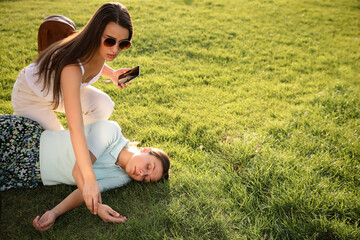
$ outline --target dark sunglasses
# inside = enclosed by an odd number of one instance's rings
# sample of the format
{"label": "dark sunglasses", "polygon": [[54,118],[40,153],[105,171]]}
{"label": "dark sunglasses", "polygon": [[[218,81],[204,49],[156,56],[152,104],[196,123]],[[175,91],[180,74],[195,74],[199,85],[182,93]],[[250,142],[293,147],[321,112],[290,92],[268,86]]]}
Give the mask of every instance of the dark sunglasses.
{"label": "dark sunglasses", "polygon": [[[104,45],[104,46],[108,47],[112,47],[113,46],[117,43],[116,39],[109,37],[107,38],[103,41]],[[131,42],[128,40],[123,40],[118,43],[120,49],[124,50],[129,48],[131,46]]]}

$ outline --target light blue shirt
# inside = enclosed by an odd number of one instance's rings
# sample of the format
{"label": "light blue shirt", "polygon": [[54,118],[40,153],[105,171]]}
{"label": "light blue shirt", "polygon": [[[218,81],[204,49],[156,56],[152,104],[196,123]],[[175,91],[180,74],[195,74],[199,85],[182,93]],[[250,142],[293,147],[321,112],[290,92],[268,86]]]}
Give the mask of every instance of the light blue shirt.
{"label": "light blue shirt", "polygon": [[[119,166],[115,164],[117,158],[123,147],[129,148],[129,141],[122,135],[120,126],[115,121],[97,121],[85,127],[85,135],[89,150],[93,153],[97,160],[93,165],[94,171],[101,191],[104,191],[123,186],[132,180],[125,171]],[[72,175],[72,171],[76,160],[71,141],[69,130],[61,131],[53,131],[47,130],[42,133],[40,141],[40,166],[41,178],[44,185],[53,185],[60,184],[77,185]]]}

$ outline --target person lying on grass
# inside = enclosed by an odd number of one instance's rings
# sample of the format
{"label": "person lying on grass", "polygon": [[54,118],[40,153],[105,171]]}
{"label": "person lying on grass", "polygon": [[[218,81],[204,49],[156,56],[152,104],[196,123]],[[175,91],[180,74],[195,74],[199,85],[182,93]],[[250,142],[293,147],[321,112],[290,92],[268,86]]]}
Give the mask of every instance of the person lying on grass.
{"label": "person lying on grass", "polygon": [[[69,130],[59,131],[44,130],[37,122],[24,117],[12,115],[0,115],[0,190],[3,191],[14,188],[32,188],[42,185],[52,185],[61,184],[76,185],[72,172],[79,171],[70,138]],[[125,185],[133,179],[137,181],[154,182],[164,179],[168,179],[168,174],[170,163],[168,155],[161,150],[152,148],[144,148],[140,150],[132,150],[129,146],[129,141],[122,135],[120,126],[114,121],[103,120],[95,122],[85,127],[85,134],[95,174],[101,191],[105,191]],[[84,202],[81,191],[77,188],[54,208],[37,217],[33,221],[34,227],[40,231],[48,230],[55,222],[56,218],[70,210],[80,206]],[[106,205],[99,203],[98,216],[107,222],[125,222],[127,219]],[[80,186],[84,186],[82,180]]]}

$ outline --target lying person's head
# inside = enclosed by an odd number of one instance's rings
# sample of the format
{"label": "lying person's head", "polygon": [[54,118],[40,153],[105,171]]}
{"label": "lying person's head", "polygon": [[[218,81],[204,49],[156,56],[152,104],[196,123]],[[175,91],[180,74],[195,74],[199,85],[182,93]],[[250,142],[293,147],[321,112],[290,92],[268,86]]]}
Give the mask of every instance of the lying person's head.
{"label": "lying person's head", "polygon": [[140,151],[136,151],[130,159],[126,165],[125,170],[129,176],[133,179],[137,181],[152,182],[156,182],[162,180],[167,180],[169,176],[169,172],[170,164],[169,158],[167,154],[161,150],[154,148],[144,148]]}

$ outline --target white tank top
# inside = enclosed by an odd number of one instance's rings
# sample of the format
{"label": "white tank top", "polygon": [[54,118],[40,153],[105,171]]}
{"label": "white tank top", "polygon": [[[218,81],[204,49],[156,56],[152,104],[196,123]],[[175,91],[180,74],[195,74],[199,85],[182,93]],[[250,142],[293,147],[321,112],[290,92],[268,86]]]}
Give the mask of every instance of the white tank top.
{"label": "white tank top", "polygon": [[[37,74],[38,70],[38,66],[35,61],[28,66],[27,65],[25,72],[25,77],[28,84],[32,91],[38,96],[43,98],[48,101],[52,102],[53,100],[53,91],[52,93],[53,85],[53,81],[50,82],[50,86],[49,91],[47,94],[47,90],[42,91],[43,87],[43,83],[44,79],[43,78],[39,81],[38,82],[39,77]],[[80,89],[81,88],[85,87],[97,81],[99,78],[104,67],[105,63],[104,61],[104,64],[101,69],[99,73],[88,82],[86,83],[81,83]],[[83,76],[85,72],[82,63],[78,60],[82,73],[82,77]],[[62,94],[60,97],[60,102],[62,99]]]}

